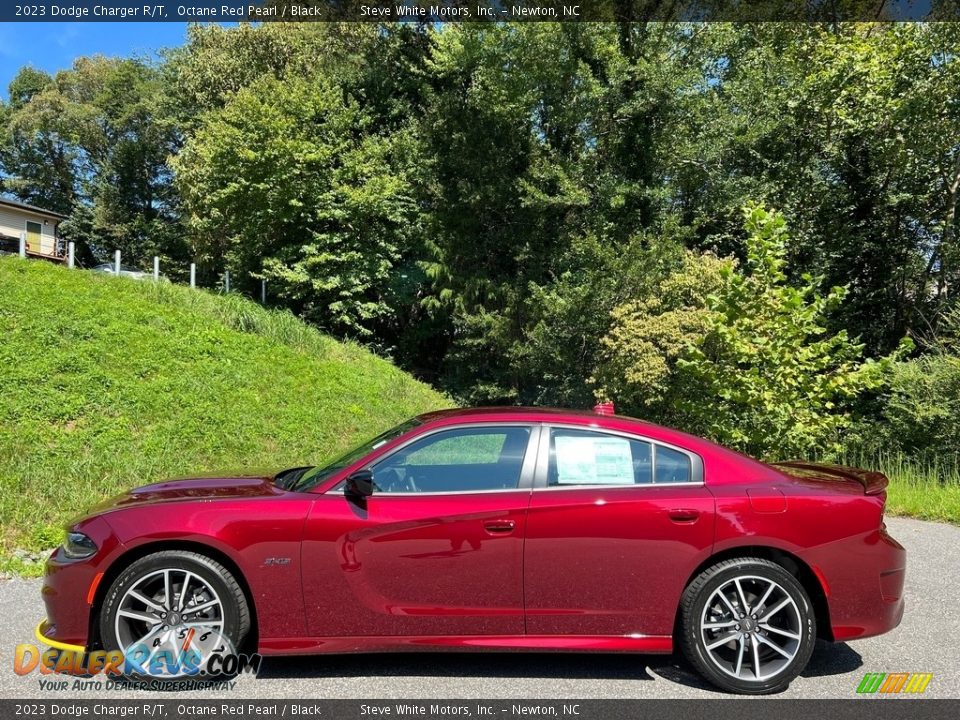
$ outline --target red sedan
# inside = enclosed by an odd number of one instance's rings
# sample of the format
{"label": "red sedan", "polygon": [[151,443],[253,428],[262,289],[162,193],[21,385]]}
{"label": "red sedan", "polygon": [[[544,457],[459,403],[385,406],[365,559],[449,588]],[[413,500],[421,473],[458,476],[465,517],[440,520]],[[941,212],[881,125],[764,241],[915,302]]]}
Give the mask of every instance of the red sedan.
{"label": "red sedan", "polygon": [[886,531],[883,519],[887,478],[874,472],[804,463],[764,464],[699,438],[626,417],[547,409],[487,408],[436,412],[417,417],[379,436],[325,467],[291,468],[274,476],[176,480],[142,487],[106,502],[69,528],[66,542],[49,558],[43,593],[48,618],[36,629],[41,641],[62,649],[177,652],[209,634],[266,655],[386,651],[408,649],[621,651],[668,654],[678,647],[705,678],[730,692],[765,693],[781,690],[807,665],[817,637],[841,642],[887,632],[900,623],[906,552]]}

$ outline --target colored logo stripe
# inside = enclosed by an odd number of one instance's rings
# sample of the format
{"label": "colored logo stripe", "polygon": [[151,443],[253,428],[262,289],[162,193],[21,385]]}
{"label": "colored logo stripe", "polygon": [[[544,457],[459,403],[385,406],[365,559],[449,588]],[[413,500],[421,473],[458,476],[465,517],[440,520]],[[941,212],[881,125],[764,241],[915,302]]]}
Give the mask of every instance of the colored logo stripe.
{"label": "colored logo stripe", "polygon": [[924,692],[933,677],[933,673],[867,673],[863,678],[855,691],[860,694],[868,694],[881,693],[886,694],[909,693],[918,694]]}
{"label": "colored logo stripe", "polygon": [[867,673],[862,680],[857,689],[857,693],[871,694],[876,692],[879,688],[885,677],[885,673]]}
{"label": "colored logo stripe", "polygon": [[914,673],[904,689],[904,692],[911,693],[923,693],[932,679],[933,675],[932,673]]}

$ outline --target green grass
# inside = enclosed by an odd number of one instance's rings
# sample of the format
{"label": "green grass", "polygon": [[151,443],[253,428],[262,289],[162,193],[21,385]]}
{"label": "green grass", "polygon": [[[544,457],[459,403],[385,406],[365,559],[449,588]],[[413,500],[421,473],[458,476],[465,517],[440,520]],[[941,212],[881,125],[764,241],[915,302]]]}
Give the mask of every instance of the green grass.
{"label": "green grass", "polygon": [[2,257],[0,267],[0,570],[33,574],[32,564],[12,557],[13,549],[40,550],[60,543],[63,523],[98,501],[127,488],[182,474],[267,470],[302,464],[316,464],[413,415],[452,404],[448,399],[355,344],[338,342],[312,329],[288,313],[267,310],[237,295],[221,296],[165,283],[157,284],[62,268],[42,262]]}
{"label": "green grass", "polygon": [[960,524],[960,472],[955,465],[945,465],[932,462],[928,463],[909,459],[899,455],[889,455],[862,463],[861,466],[881,471],[891,480],[888,489],[887,514]]}

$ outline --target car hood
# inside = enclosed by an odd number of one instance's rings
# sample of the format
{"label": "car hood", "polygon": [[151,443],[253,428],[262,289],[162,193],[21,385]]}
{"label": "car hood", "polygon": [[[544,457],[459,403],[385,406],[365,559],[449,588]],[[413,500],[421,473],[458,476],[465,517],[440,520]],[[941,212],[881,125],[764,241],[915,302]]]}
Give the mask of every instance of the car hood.
{"label": "car hood", "polygon": [[254,475],[256,476],[201,477],[170,480],[138,487],[120,495],[111,498],[92,508],[91,513],[95,514],[124,508],[129,506],[180,501],[208,501],[241,498],[269,497],[276,496],[285,492],[274,485],[272,475]]}

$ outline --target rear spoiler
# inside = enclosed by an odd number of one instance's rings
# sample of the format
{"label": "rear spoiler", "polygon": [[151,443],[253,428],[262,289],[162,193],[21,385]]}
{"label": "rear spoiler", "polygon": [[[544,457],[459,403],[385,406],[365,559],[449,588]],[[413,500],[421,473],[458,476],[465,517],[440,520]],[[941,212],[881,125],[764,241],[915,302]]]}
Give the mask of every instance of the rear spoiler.
{"label": "rear spoiler", "polygon": [[799,461],[775,463],[776,465],[824,473],[838,477],[855,480],[863,486],[865,495],[877,495],[882,493],[888,485],[889,481],[885,475],[879,472],[865,470],[846,466]]}

